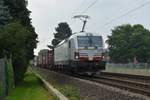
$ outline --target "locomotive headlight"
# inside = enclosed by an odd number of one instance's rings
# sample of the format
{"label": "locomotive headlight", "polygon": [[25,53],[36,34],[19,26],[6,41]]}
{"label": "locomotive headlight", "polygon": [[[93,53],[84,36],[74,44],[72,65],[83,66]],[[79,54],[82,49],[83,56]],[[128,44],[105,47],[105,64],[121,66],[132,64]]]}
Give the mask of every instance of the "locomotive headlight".
{"label": "locomotive headlight", "polygon": [[79,54],[80,53],[76,52],[74,54],[75,59],[78,59],[79,58]]}
{"label": "locomotive headlight", "polygon": [[76,54],[75,58],[78,59],[79,58]]}

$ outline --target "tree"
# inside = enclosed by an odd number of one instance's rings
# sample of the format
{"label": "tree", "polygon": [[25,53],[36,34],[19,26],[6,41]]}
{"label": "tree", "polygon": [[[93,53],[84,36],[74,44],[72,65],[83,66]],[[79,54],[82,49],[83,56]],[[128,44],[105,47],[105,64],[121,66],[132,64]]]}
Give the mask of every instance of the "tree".
{"label": "tree", "polygon": [[28,27],[29,31],[30,29],[30,34],[28,35],[28,39],[26,40],[26,44],[28,44],[26,48],[28,48],[28,59],[33,59],[34,55],[33,51],[36,46],[37,41],[36,38],[37,40],[37,35],[34,28],[31,24],[31,18],[29,17],[31,12],[27,9],[27,4],[29,3],[25,0],[5,0],[4,3],[7,7],[8,6],[10,13],[10,15],[14,18],[11,20],[18,20],[16,21],[20,20],[19,21],[24,27]]}
{"label": "tree", "polygon": [[31,12],[31,11],[28,10],[27,7],[28,2],[25,0],[5,0],[5,5],[7,5],[10,11],[10,13],[13,18],[13,20],[19,20],[19,21],[24,27],[28,27],[29,31],[30,29],[30,34],[28,34],[28,37],[26,41],[26,48],[28,48],[28,55],[27,55],[29,60],[32,59],[33,59],[34,55],[33,51],[34,49],[35,47],[36,49],[36,45],[38,41],[36,40],[38,36],[37,35],[34,28],[31,23],[31,18],[29,17]]}
{"label": "tree", "polygon": [[4,26],[5,25],[10,21],[11,17],[7,6],[4,5],[4,1],[2,0],[0,0],[0,27]]}
{"label": "tree", "polygon": [[[7,23],[0,28],[0,46],[1,44],[0,51],[0,57],[4,57],[4,52],[9,58],[11,55],[12,59],[12,64],[14,69],[15,75],[15,83],[16,83],[20,82],[23,78],[23,76],[28,66],[29,62],[29,60],[33,59],[34,55],[34,51],[33,53],[34,48],[36,48],[37,40],[37,35],[35,32],[35,30],[31,23],[30,15],[30,11],[27,8],[27,1],[25,0],[4,0],[4,4],[3,1],[0,6],[0,8],[3,8],[2,16],[3,15],[7,18],[2,21],[4,22],[6,21]],[[8,7],[9,12],[12,17],[11,22],[7,20],[5,20],[10,18],[5,16],[8,15],[9,15],[7,10],[5,8]],[[1,6],[3,2],[4,6],[4,7]],[[1,11],[2,11],[1,9],[0,10]],[[0,13],[1,16],[1,12]]]}
{"label": "tree", "polygon": [[52,45],[55,46],[58,44],[63,40],[70,37],[72,35],[72,31],[68,24],[65,22],[61,22],[63,23],[59,23],[58,25],[59,26],[55,28],[56,32],[55,34],[54,32],[54,39],[52,41]]}
{"label": "tree", "polygon": [[147,62],[150,57],[150,51],[149,53],[150,47],[150,31],[146,29],[141,25],[137,24],[132,26],[133,25],[125,24],[127,25],[122,25],[114,28],[112,31],[112,35],[110,36],[108,36],[108,38],[107,42],[109,46],[109,54],[112,60],[112,61],[116,62],[120,62],[125,63],[131,61],[135,58],[140,62]]}
{"label": "tree", "polygon": [[12,56],[12,63],[14,71],[15,81],[16,84],[20,82],[23,78],[25,72],[27,68],[29,63],[29,59],[28,56],[29,56],[28,52],[29,52],[28,48],[27,48],[29,44],[26,42],[30,39],[27,38],[29,38],[31,33],[29,29],[18,22],[13,22],[9,24],[0,29],[0,36],[2,40],[1,42],[0,40],[0,42],[2,49],[0,50],[4,50],[8,53],[8,57]]}
{"label": "tree", "polygon": [[5,5],[7,5],[10,11],[10,13],[13,18],[13,20],[20,20],[20,21],[22,25],[32,27],[31,22],[31,20],[29,16],[30,16],[30,12],[32,12],[28,10],[27,7],[28,2],[25,0],[4,0]]}

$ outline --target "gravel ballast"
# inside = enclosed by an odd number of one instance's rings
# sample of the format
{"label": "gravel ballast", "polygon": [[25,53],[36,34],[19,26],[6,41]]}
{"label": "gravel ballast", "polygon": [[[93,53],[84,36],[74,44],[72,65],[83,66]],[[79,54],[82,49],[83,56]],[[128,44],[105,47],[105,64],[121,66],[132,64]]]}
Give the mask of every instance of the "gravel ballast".
{"label": "gravel ballast", "polygon": [[58,84],[65,85],[72,85],[76,87],[80,94],[80,100],[150,100],[150,98],[147,97],[142,95],[133,93],[123,90],[109,86],[93,82],[72,77],[67,75],[61,74],[51,71],[43,69],[38,68],[34,68],[34,70],[35,70],[44,78],[49,82],[51,83],[53,81],[57,82]]}

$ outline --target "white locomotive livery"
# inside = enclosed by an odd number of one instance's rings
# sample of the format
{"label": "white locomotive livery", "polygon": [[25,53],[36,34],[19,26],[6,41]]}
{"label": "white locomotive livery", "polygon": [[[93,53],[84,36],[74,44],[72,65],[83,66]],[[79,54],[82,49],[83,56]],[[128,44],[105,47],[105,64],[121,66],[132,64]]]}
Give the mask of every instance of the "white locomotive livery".
{"label": "white locomotive livery", "polygon": [[102,36],[91,33],[84,32],[80,32],[75,34],[74,34],[70,37],[68,39],[64,40],[60,43],[54,48],[54,66],[56,69],[61,67],[62,68],[65,70],[68,70],[74,72],[91,72],[95,73],[101,70],[104,70],[105,68],[105,64],[103,52],[104,48]]}

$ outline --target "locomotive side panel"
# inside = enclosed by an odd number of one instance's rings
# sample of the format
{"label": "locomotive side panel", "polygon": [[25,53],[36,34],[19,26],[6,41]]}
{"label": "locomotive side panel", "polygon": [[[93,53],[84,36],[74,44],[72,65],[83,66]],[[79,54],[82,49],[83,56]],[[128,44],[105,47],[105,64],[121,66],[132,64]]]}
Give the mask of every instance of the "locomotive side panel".
{"label": "locomotive side panel", "polygon": [[55,48],[54,49],[54,64],[57,65],[68,65],[69,61],[69,54],[68,43],[70,42],[66,41],[65,42],[59,45]]}
{"label": "locomotive side panel", "polygon": [[70,46],[69,50],[70,56],[70,61],[76,61],[75,57],[75,53],[77,50],[77,43],[76,38],[71,38],[70,41]]}

